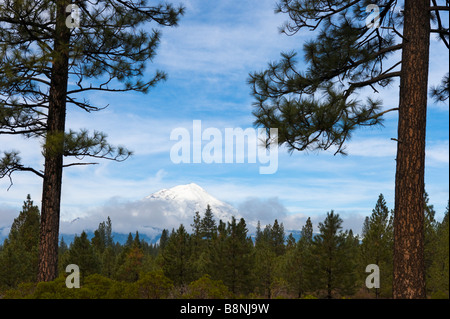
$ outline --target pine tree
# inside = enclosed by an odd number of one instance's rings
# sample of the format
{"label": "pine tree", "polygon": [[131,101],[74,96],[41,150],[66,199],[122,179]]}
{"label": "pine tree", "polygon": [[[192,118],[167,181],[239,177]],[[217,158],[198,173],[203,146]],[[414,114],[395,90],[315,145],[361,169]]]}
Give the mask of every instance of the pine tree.
{"label": "pine tree", "polygon": [[288,249],[286,253],[285,264],[283,265],[284,277],[290,284],[291,289],[299,299],[305,292],[309,291],[310,287],[307,280],[307,268],[311,263],[311,248],[313,237],[313,227],[310,216],[301,230],[301,237],[292,249]]}
{"label": "pine tree", "polygon": [[202,237],[208,240],[211,240],[214,234],[216,233],[217,229],[216,223],[214,219],[214,215],[211,208],[209,204],[208,204],[203,218],[201,221],[200,230],[202,234]]}
{"label": "pine tree", "polygon": [[373,208],[371,216],[366,219],[365,225],[362,236],[361,252],[362,256],[362,263],[361,267],[365,267],[370,264],[376,264],[380,270],[380,289],[375,288],[375,295],[378,299],[382,290],[387,298],[392,296],[392,261],[393,233],[392,216],[390,216],[383,194],[380,194],[374,209]]}
{"label": "pine tree", "polygon": [[131,248],[133,246],[134,238],[133,240],[133,236],[130,231],[127,238],[127,241],[126,241],[124,246],[127,248]]}
{"label": "pine tree", "polygon": [[[317,37],[304,44],[305,71],[296,68],[296,53],[283,53],[280,62],[270,64],[267,70],[250,74],[249,83],[253,90],[255,124],[266,129],[277,128],[278,143],[287,145],[290,151],[321,150],[331,149],[336,153],[345,154],[345,144],[358,128],[381,125],[385,114],[398,111],[398,129],[395,183],[394,256],[394,298],[425,298],[425,286],[423,193],[424,189],[425,149],[430,33],[436,33],[444,45],[449,48],[448,27],[443,26],[440,14],[449,10],[449,3],[439,6],[436,1],[420,0],[406,0],[402,11],[398,13],[399,2],[391,0],[338,1],[310,0],[279,0],[276,12],[288,14],[289,20],[281,30],[290,36],[304,29],[318,30]],[[383,110],[381,100],[369,97],[364,101],[359,98],[359,90],[372,89],[374,93],[392,83],[394,78],[400,78],[399,106]],[[439,100],[448,100],[448,73],[439,87],[431,89],[431,93]],[[380,12],[374,21],[366,21],[368,17],[366,10],[369,5],[376,5]],[[387,62],[388,57],[401,51],[401,59]]]}
{"label": "pine tree", "polygon": [[211,265],[212,241],[217,235],[217,226],[210,205],[208,204],[202,219],[197,211],[194,217],[194,222],[192,225],[193,233],[191,237],[192,251],[191,258],[191,262],[193,269],[193,279],[198,279],[210,269]]}
{"label": "pine tree", "polygon": [[107,220],[105,226],[105,243],[106,247],[112,247],[113,245],[112,225],[112,223],[110,218],[108,215]]}
{"label": "pine tree", "polygon": [[74,240],[72,244],[69,249],[67,262],[71,264],[75,264],[79,267],[82,278],[99,272],[100,265],[98,257],[95,253],[92,245],[88,238],[87,234],[84,230],[80,236],[75,236]]}
{"label": "pine tree", "polygon": [[193,236],[200,238],[202,237],[201,230],[201,217],[199,212],[197,211],[196,210],[194,217],[193,224],[191,224],[192,229],[193,233]]}
{"label": "pine tree", "polygon": [[225,249],[226,255],[229,261],[228,280],[230,289],[234,294],[238,294],[242,293],[245,294],[252,291],[253,285],[252,271],[254,263],[253,262],[253,243],[250,237],[248,237],[248,230],[244,218],[241,218],[237,224],[236,220],[233,216],[231,222],[228,223],[228,231],[229,235]]}
{"label": "pine tree", "polygon": [[305,224],[302,228],[301,233],[301,240],[302,240],[309,244],[310,243],[312,242],[313,238],[313,227],[310,216],[308,218]]}
{"label": "pine tree", "polygon": [[22,207],[22,210],[17,218],[13,222],[10,232],[10,240],[18,241],[22,242],[26,250],[29,251],[36,247],[39,239],[39,232],[40,214],[38,206],[35,206],[32,200],[30,195],[28,193],[27,198]]}
{"label": "pine tree", "polygon": [[35,206],[29,194],[23,205],[18,217],[14,219],[8,237],[4,242],[2,250],[0,252],[0,286],[14,287],[23,282],[35,282],[38,269],[38,249],[39,231],[40,215],[39,208]]}
{"label": "pine tree", "polygon": [[174,285],[178,287],[182,290],[184,290],[186,286],[191,280],[192,272],[191,255],[192,249],[190,236],[186,231],[183,225],[180,225],[176,232],[172,231],[166,246],[162,252],[163,262],[162,266],[164,273],[169,279],[173,281]]}
{"label": "pine tree", "polygon": [[98,229],[94,231],[94,236],[91,240],[94,250],[95,250],[100,254],[102,254],[106,247],[106,234],[105,223],[103,222],[99,224]]}
{"label": "pine tree", "polygon": [[141,249],[142,247],[141,241],[139,235],[139,233],[140,232],[136,231],[132,246],[135,248]]}
{"label": "pine tree", "polygon": [[260,294],[270,299],[272,296],[272,284],[275,276],[276,260],[277,255],[275,251],[275,244],[272,230],[273,228],[270,224],[265,226],[264,231],[259,230],[259,236],[257,233],[257,238],[255,242],[255,269],[256,285]]}
{"label": "pine tree", "polygon": [[261,224],[259,220],[258,219],[255,235],[255,243],[262,239],[261,236],[262,238]]}
{"label": "pine tree", "polygon": [[345,255],[346,255],[342,269],[346,273],[343,273],[344,280],[340,293],[346,296],[352,296],[356,292],[357,286],[358,276],[360,272],[360,269],[358,269],[358,260],[360,248],[360,240],[358,235],[354,235],[352,229],[344,232],[345,240]]}
{"label": "pine tree", "polygon": [[69,248],[64,239],[64,237],[61,237],[60,243],[59,246],[59,251],[58,255],[63,255],[67,250],[68,252]]}
{"label": "pine tree", "polygon": [[285,251],[285,234],[284,227],[283,223],[280,224],[276,218],[271,229],[271,239],[274,253],[277,256],[283,255]]}
{"label": "pine tree", "polygon": [[113,277],[115,273],[115,269],[116,255],[115,250],[113,246],[108,246],[105,250],[101,256],[101,274],[109,278],[113,278]]}
{"label": "pine tree", "polygon": [[220,219],[217,229],[217,233],[213,237],[210,250],[209,261],[207,268],[207,273],[215,280],[224,280],[224,274],[223,270],[224,266],[227,261],[228,256],[225,255],[225,249],[226,241],[229,235],[228,230],[225,223]]}
{"label": "pine tree", "polygon": [[366,216],[364,220],[364,222],[362,228],[362,234],[364,238],[365,234],[369,231],[369,226],[370,220],[369,216]]}
{"label": "pine tree", "polygon": [[101,269],[100,273],[106,277],[111,278],[113,274],[115,265],[115,254],[113,246],[112,229],[112,225],[110,217],[108,215],[107,221],[100,222],[98,228],[94,232],[94,236],[91,240],[92,245],[95,252],[100,263],[99,269]]}
{"label": "pine tree", "polygon": [[283,223],[280,224],[276,218],[273,225],[266,225],[263,231],[261,231],[260,221],[258,225],[255,243],[255,265],[256,283],[261,294],[263,294],[268,298],[272,298],[272,287],[273,283],[276,278],[276,274],[278,270],[281,258],[286,252],[284,227]]}
{"label": "pine tree", "polygon": [[213,279],[218,280],[222,280],[224,284],[228,287],[233,294],[244,294],[252,291],[253,287],[252,268],[253,270],[253,243],[250,237],[247,236],[248,230],[244,219],[242,217],[238,223],[234,215],[229,223],[226,224],[220,220],[218,227],[217,237],[213,239],[211,253],[210,273]]}
{"label": "pine tree", "polygon": [[[167,76],[158,70],[152,79],[143,79],[145,63],[153,59],[160,40],[160,30],[147,31],[146,23],[154,22],[159,26],[175,26],[184,8],[176,8],[169,4],[149,6],[146,0],[132,1],[120,1],[100,0],[93,3],[83,0],[72,1],[68,0],[7,0],[0,5],[0,113],[0,134],[9,134],[38,139],[41,144],[44,161],[43,170],[23,164],[18,151],[5,151],[0,161],[0,178],[7,177],[12,181],[11,176],[16,171],[29,171],[43,179],[43,190],[41,214],[39,281],[50,281],[56,278],[62,175],[64,167],[93,164],[88,162],[63,162],[63,158],[98,158],[123,161],[133,153],[122,147],[115,147],[109,144],[105,133],[96,131],[90,133],[86,130],[77,131],[72,130],[66,131],[66,105],[73,105],[88,112],[101,111],[105,106],[93,105],[82,95],[87,92],[146,92]],[[74,4],[81,15],[79,21],[69,22],[67,10],[74,9]]]}
{"label": "pine tree", "polygon": [[169,239],[169,231],[167,229],[163,229],[159,242],[159,247],[160,251],[163,251],[166,246]]}
{"label": "pine tree", "polygon": [[349,234],[342,231],[342,219],[332,211],[327,214],[323,223],[319,223],[319,234],[315,236],[312,242],[311,255],[308,259],[308,277],[309,285],[315,290],[326,290],[326,298],[331,299],[335,293],[348,294],[354,287],[356,278],[354,278],[354,263],[349,256],[355,255],[353,248],[349,243]]}
{"label": "pine tree", "polygon": [[194,216],[193,224],[191,224],[192,230],[193,232],[190,239],[191,251],[190,260],[189,262],[192,266],[192,278],[198,279],[203,272],[206,266],[205,256],[204,253],[206,253],[207,246],[204,239],[204,233],[202,227],[202,219],[198,211],[197,211]]}
{"label": "pine tree", "polygon": [[22,249],[17,250],[7,239],[5,239],[0,255],[0,287],[5,288],[3,287],[10,288],[17,287],[18,284],[23,281],[22,276],[23,271],[25,266],[21,257],[25,251]]}

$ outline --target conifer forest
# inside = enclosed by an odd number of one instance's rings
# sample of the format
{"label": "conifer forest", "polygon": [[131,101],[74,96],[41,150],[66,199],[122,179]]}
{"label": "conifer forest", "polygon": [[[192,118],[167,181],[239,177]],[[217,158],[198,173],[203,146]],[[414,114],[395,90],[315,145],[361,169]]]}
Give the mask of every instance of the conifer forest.
{"label": "conifer forest", "polygon": [[[62,237],[59,244],[58,276],[54,281],[37,283],[37,271],[39,224],[40,210],[29,197],[25,202],[22,210],[12,225],[9,236],[0,247],[0,295],[4,298],[108,298],[153,299],[180,298],[195,299],[250,298],[300,298],[305,299],[328,298],[392,298],[392,280],[393,212],[386,205],[384,197],[380,194],[370,216],[365,219],[361,237],[342,227],[342,219],[332,211],[328,212],[325,220],[318,225],[320,233],[314,233],[310,217],[301,230],[301,236],[296,240],[292,234],[286,235],[283,224],[276,220],[271,224],[257,227],[255,235],[250,237],[245,220],[232,218],[228,221],[217,221],[209,205],[204,212],[195,214],[191,225],[183,225],[171,230],[164,229],[157,244],[150,244],[139,237],[139,233],[129,233],[127,241],[122,245],[113,239],[113,222],[110,218],[99,224],[91,239],[85,231],[75,237],[72,243],[67,244]],[[429,298],[449,298],[449,234],[448,205],[443,221],[436,220],[434,208],[428,201],[425,192],[425,249],[427,294]],[[68,289],[65,284],[70,272],[65,271],[68,264],[75,264],[80,268],[80,289]],[[365,281],[369,274],[365,269],[368,264],[377,264],[380,270],[380,288],[367,288]]]}

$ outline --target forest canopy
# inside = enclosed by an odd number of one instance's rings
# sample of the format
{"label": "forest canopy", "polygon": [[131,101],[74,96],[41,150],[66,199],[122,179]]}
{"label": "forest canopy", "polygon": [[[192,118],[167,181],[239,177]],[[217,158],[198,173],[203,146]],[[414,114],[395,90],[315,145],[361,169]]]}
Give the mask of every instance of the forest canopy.
{"label": "forest canopy", "polygon": [[[203,213],[195,213],[190,229],[181,224],[177,229],[164,229],[158,242],[153,244],[141,239],[139,232],[129,233],[126,243],[122,244],[114,240],[113,223],[110,218],[100,223],[90,238],[85,230],[68,245],[62,237],[59,244],[58,277],[53,282],[37,283],[37,242],[39,227],[39,209],[28,196],[19,215],[13,222],[9,236],[0,247],[0,298],[141,298],[145,299],[178,298],[214,299],[227,298],[392,298],[392,279],[393,211],[388,208],[381,193],[372,212],[364,221],[362,234],[358,235],[342,228],[342,218],[332,210],[326,214],[326,218],[315,227],[309,217],[301,230],[301,238],[295,238],[292,233],[287,234],[283,224],[277,220],[263,227],[259,223],[254,234],[249,233],[245,219],[217,220],[209,205]],[[434,209],[425,193],[426,238],[425,253],[427,280],[427,293],[429,298],[449,298],[449,244],[448,206],[442,221],[436,221]],[[80,270],[81,289],[66,288],[66,267],[70,264],[76,264]],[[380,270],[380,288],[369,289],[364,285],[368,274],[364,271],[368,264],[377,264]]]}

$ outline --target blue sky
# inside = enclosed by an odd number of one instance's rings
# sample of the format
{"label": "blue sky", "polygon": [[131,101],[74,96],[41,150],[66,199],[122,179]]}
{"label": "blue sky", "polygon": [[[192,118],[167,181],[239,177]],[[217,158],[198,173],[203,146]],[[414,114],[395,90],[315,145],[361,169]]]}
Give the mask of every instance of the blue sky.
{"label": "blue sky", "polygon": [[[383,193],[390,208],[394,206],[394,185],[396,144],[390,139],[397,136],[397,114],[388,113],[383,127],[360,129],[347,144],[348,156],[334,156],[332,152],[290,154],[283,148],[279,149],[278,171],[271,175],[259,175],[259,164],[173,164],[170,158],[170,149],[176,142],[170,140],[170,132],[177,127],[192,130],[193,120],[202,120],[202,128],[214,127],[222,131],[226,128],[250,128],[254,120],[251,113],[253,101],[247,81],[249,72],[265,69],[268,62],[279,60],[280,52],[299,51],[299,68],[303,67],[301,59],[303,43],[315,33],[304,30],[292,37],[280,34],[277,29],[288,19],[285,15],[274,14],[275,0],[225,0],[219,1],[185,0],[186,14],[181,19],[178,28],[162,29],[162,40],[153,64],[147,64],[147,76],[151,76],[156,68],[168,72],[168,80],[159,84],[146,95],[135,93],[122,94],[108,93],[91,94],[87,96],[94,105],[109,107],[101,112],[90,114],[72,107],[68,110],[67,123],[68,128],[106,131],[112,144],[128,146],[136,155],[122,163],[103,161],[98,166],[67,168],[64,174],[61,219],[68,220],[90,213],[109,202],[113,198],[128,201],[136,201],[158,190],[192,182],[197,183],[212,195],[237,207],[245,207],[247,202],[258,203],[262,216],[269,202],[277,202],[279,214],[287,229],[299,229],[309,215],[317,225],[332,208],[344,218],[344,227],[360,232],[364,216],[370,215],[379,194]],[[437,104],[429,99],[427,135],[426,189],[437,212],[438,220],[442,218],[449,196],[449,123],[448,102]],[[8,179],[0,180],[0,228],[8,226],[17,215],[28,192],[38,204],[41,196],[41,179],[31,174],[19,173],[14,176],[14,184],[8,192]],[[38,142],[10,136],[0,136],[1,149],[18,149],[22,151],[23,162],[38,167],[43,164]],[[437,84],[448,70],[448,50],[432,37],[429,84]],[[388,109],[398,105],[398,81],[377,95]]]}

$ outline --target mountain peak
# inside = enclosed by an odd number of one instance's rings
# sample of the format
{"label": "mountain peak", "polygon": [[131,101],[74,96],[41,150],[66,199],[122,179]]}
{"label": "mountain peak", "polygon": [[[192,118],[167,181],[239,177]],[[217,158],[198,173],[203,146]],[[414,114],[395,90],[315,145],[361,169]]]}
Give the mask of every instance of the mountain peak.
{"label": "mountain peak", "polygon": [[194,183],[189,183],[191,184],[178,185],[168,189],[163,189],[152,194],[144,198],[145,201],[160,201],[168,203],[171,211],[170,214],[181,214],[183,217],[187,215],[195,216],[194,215],[197,210],[202,215],[206,209],[207,205],[210,205],[214,215],[218,218],[228,220],[232,215],[236,215],[237,212],[235,208],[230,205],[219,200],[211,195],[200,186]]}
{"label": "mountain peak", "polygon": [[146,199],[172,199],[181,198],[190,200],[194,200],[198,199],[198,197],[207,193],[203,188],[198,185],[194,183],[190,183],[190,184],[174,186],[174,187],[167,189],[163,189],[152,194],[146,197]]}
{"label": "mountain peak", "polygon": [[170,190],[174,192],[182,193],[186,192],[197,193],[207,193],[203,188],[198,185],[194,183],[190,183],[190,184],[183,185],[179,185],[172,188]]}

